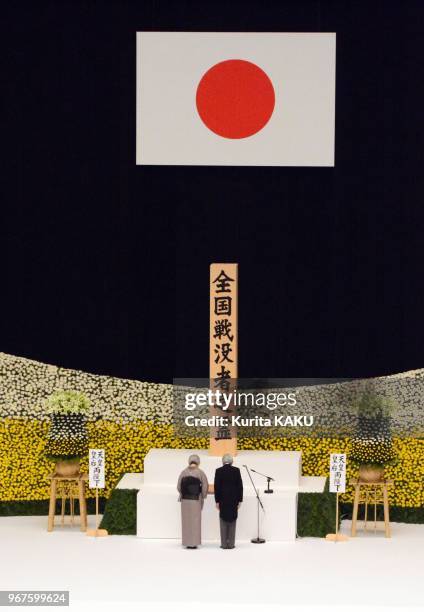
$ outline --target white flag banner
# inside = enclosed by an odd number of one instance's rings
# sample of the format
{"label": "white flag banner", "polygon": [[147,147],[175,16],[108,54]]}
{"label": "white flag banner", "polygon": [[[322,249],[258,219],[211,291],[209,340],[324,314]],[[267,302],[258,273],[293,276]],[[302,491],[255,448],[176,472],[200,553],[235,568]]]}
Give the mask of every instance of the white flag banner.
{"label": "white flag banner", "polygon": [[329,490],[331,492],[340,493],[344,493],[346,489],[346,454],[332,453],[330,456],[330,467]]}
{"label": "white flag banner", "polygon": [[89,488],[105,488],[105,449],[89,449]]}
{"label": "white flag banner", "polygon": [[137,32],[137,117],[136,162],[141,165],[326,166],[334,166],[335,74],[336,35],[332,33],[227,33],[205,32]]}

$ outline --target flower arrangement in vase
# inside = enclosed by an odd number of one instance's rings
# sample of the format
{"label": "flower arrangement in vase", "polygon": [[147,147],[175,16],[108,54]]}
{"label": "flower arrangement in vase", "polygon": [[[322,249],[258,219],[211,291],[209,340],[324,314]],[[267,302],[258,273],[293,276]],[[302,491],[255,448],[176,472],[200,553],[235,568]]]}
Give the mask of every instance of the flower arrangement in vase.
{"label": "flower arrangement in vase", "polygon": [[395,402],[384,395],[380,395],[371,388],[366,388],[357,402],[357,423],[356,430],[351,440],[351,446],[349,456],[352,462],[359,467],[359,479],[366,482],[380,482],[384,477],[384,470],[385,466],[394,462],[396,457],[393,445],[390,425],[392,412],[396,406]]}
{"label": "flower arrangement in vase", "polygon": [[86,424],[86,414],[90,404],[88,398],[81,392],[71,390],[67,391],[60,390],[47,397],[46,407],[51,419],[51,424],[47,438],[45,453],[46,457],[55,462],[55,474],[64,477],[76,476],[79,472],[81,458],[87,455],[88,449],[88,434]]}

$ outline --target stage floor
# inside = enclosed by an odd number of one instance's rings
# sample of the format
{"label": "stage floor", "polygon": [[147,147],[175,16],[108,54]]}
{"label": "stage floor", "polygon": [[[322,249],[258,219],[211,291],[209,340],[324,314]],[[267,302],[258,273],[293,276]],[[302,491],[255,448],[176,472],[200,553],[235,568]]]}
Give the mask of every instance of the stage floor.
{"label": "stage floor", "polygon": [[[424,610],[423,568],[424,554],[424,525],[392,524],[392,539],[386,539],[382,533],[359,533],[358,537],[345,543],[331,543],[322,539],[304,538],[295,541],[257,545],[242,542],[235,550],[222,550],[214,543],[206,543],[198,550],[187,550],[171,540],[143,540],[134,536],[113,536],[97,539],[88,537],[75,526],[56,527],[52,533],[46,533],[47,517],[0,517],[1,566],[0,589],[70,589],[71,609],[94,610],[94,602],[104,602],[103,609],[111,605],[151,611],[160,610],[240,610],[239,605],[245,610],[302,609],[309,610],[332,606],[339,610],[369,607],[396,610],[412,605]],[[348,534],[351,523],[345,521],[341,530]],[[89,522],[93,527],[94,516],[89,516]]]}

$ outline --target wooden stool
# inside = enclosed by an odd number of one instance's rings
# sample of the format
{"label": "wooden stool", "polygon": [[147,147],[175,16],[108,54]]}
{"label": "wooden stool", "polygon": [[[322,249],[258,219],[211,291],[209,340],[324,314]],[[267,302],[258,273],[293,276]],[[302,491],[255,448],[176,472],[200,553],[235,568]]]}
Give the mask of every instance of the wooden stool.
{"label": "wooden stool", "polygon": [[86,531],[87,527],[87,518],[85,494],[85,488],[84,484],[87,479],[87,474],[81,474],[71,477],[61,477],[54,473],[49,476],[51,480],[51,485],[49,509],[48,522],[48,532],[52,531],[54,527],[54,523],[56,503],[57,493],[61,494],[62,502],[61,510],[62,526],[64,523],[64,519],[66,499],[69,495],[71,521],[73,524],[74,516],[74,499],[78,496],[80,508],[80,517],[81,531]]}
{"label": "wooden stool", "polygon": [[377,504],[383,504],[384,512],[385,534],[387,538],[391,538],[390,529],[388,491],[388,486],[394,485],[392,480],[383,480],[380,482],[369,483],[355,478],[350,480],[350,484],[354,486],[354,500],[352,517],[351,536],[355,538],[356,534],[359,504],[365,504],[365,514],[364,529],[367,530],[368,506],[369,502],[374,504],[374,531],[376,530]]}

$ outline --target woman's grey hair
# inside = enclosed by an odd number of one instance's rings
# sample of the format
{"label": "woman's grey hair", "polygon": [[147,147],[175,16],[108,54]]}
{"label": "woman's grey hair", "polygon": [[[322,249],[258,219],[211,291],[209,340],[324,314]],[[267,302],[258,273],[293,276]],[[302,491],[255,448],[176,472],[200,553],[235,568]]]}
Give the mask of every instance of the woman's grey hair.
{"label": "woman's grey hair", "polygon": [[227,453],[223,455],[222,459],[222,463],[225,465],[226,464],[230,464],[230,466],[233,462],[233,458],[231,454]]}
{"label": "woman's grey hair", "polygon": [[190,456],[188,462],[189,465],[194,464],[199,465],[200,463],[200,458],[197,454],[193,454],[191,455]]}

